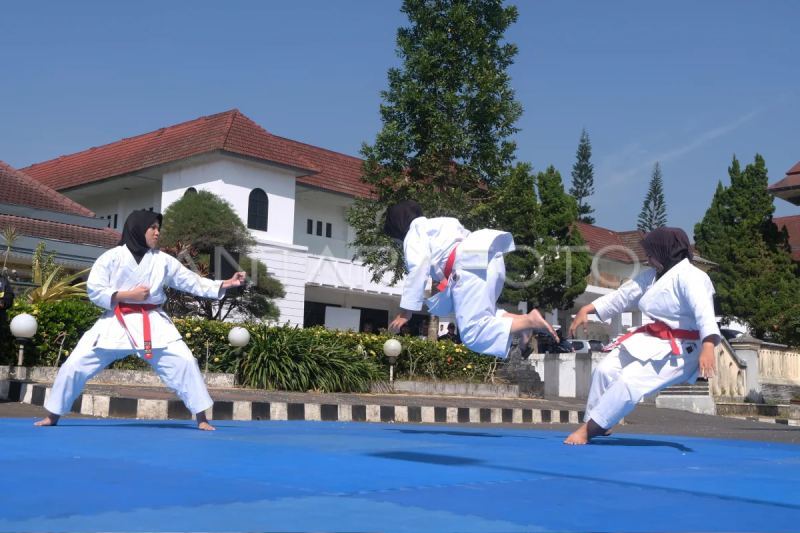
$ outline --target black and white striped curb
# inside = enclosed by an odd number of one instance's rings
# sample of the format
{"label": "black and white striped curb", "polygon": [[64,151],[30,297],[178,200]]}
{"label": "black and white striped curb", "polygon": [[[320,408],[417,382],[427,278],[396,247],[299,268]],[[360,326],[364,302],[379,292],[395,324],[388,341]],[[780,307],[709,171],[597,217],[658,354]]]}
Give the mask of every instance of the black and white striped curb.
{"label": "black and white striped curb", "polygon": [[779,418],[761,417],[745,416],[727,416],[726,414],[726,418],[733,418],[743,420],[754,421],[758,422],[769,423],[792,426],[800,426],[800,420],[789,419]]}
{"label": "black and white striped curb", "polygon": [[[266,402],[253,401],[217,401],[205,413],[210,420],[269,420],[280,421],[291,420],[392,423],[431,423],[458,424],[462,423],[491,424],[583,423],[584,412],[579,410],[551,409],[418,406],[368,404]],[[130,398],[84,393],[75,400],[71,412],[92,416],[112,418],[130,418],[148,420],[189,420],[195,418],[180,400]],[[40,384],[11,381],[6,391],[9,400],[40,406],[44,406],[50,396],[50,386]],[[0,381],[0,398],[4,384]]]}

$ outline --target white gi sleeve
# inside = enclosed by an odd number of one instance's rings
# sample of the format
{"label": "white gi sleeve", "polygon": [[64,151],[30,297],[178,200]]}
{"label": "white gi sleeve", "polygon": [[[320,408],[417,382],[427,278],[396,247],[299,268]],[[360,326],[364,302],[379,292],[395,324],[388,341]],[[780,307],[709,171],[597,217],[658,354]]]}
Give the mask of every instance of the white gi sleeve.
{"label": "white gi sleeve", "polygon": [[718,327],[714,310],[713,297],[715,290],[711,281],[707,274],[698,270],[691,275],[679,277],[679,285],[680,295],[683,300],[690,308],[695,318],[701,341],[709,336],[716,336],[715,346],[721,342],[721,335]]}
{"label": "white gi sleeve", "polygon": [[223,280],[218,281],[204,278],[185,267],[175,258],[166,254],[162,254],[167,263],[165,280],[165,284],[170,287],[196,296],[214,299],[221,299],[225,292],[222,288]]}
{"label": "white gi sleeve", "polygon": [[598,318],[603,321],[607,320],[636,306],[646,291],[654,275],[652,270],[648,270],[638,276],[634,279],[627,282],[614,292],[606,295],[598,299],[593,302]]}
{"label": "white gi sleeve", "polygon": [[91,302],[100,307],[107,310],[113,310],[112,301],[112,297],[116,291],[111,288],[111,281],[113,266],[113,257],[110,252],[106,252],[97,259],[91,269],[88,277],[86,286],[88,296]]}
{"label": "white gi sleeve", "polygon": [[400,304],[400,308],[411,311],[421,311],[424,298],[424,293],[430,273],[431,263],[431,256],[428,236],[424,232],[424,225],[418,224],[412,224],[404,243],[404,254],[406,266],[408,272],[404,286]]}

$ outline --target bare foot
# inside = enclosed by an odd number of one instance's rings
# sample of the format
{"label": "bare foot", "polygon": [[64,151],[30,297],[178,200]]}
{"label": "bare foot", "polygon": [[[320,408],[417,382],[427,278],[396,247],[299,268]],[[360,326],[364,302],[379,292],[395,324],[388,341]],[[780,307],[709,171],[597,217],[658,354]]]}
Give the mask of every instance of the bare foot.
{"label": "bare foot", "polygon": [[201,412],[196,415],[196,417],[198,424],[198,429],[206,431],[215,431],[215,429],[208,421],[205,412]]}
{"label": "bare foot", "polygon": [[609,429],[607,430],[601,427],[591,419],[589,422],[584,424],[564,441],[565,444],[578,445],[585,445],[593,438],[599,436],[609,436],[613,432]]}
{"label": "bare foot", "polygon": [[544,319],[538,310],[534,309],[527,315],[530,322],[530,329],[545,329],[549,331],[554,337],[558,337],[556,333],[552,326]]}
{"label": "bare foot", "polygon": [[39,421],[34,424],[36,426],[56,426],[61,415],[50,414],[49,416]]}

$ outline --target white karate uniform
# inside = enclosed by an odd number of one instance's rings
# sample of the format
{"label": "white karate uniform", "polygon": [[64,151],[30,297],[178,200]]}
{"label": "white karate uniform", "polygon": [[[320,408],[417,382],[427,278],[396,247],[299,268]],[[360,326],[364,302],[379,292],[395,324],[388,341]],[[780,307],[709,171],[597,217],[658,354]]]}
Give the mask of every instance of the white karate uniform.
{"label": "white karate uniform", "polygon": [[502,318],[505,311],[498,309],[496,303],[505,283],[505,270],[503,254],[514,250],[513,238],[510,233],[493,230],[480,230],[472,233],[467,230],[454,218],[432,218],[419,217],[413,221],[404,242],[404,254],[408,272],[400,305],[404,309],[412,311],[421,310],[424,297],[424,291],[429,276],[439,281],[443,280],[446,263],[453,249],[458,246],[449,282],[445,289],[426,301],[430,313],[437,316],[448,316],[455,312],[459,332],[462,342],[473,351],[499,357],[506,357],[511,341],[511,330],[512,318]]}
{"label": "white karate uniform", "polygon": [[[60,369],[45,407],[51,413],[62,415],[69,412],[74,401],[81,393],[88,380],[114,361],[136,352],[141,359],[144,355],[143,318],[140,312],[123,315],[129,334],[115,315],[111,300],[114,293],[132,290],[142,285],[150,288],[150,297],[145,301],[136,303],[160,305],[167,302],[164,285],[201,297],[220,299],[225,292],[220,281],[205,279],[186,268],[176,259],[162,252],[152,250],[146,253],[138,265],[127,247],[119,246],[102,254],[94,263],[87,282],[87,290],[90,301],[106,310],[92,328],[86,332]],[[207,391],[196,359],[183,341],[180,334],[164,311],[160,308],[148,312],[152,344],[152,359],[147,360],[165,384],[177,393],[193,415],[211,407],[213,403]]]}
{"label": "white karate uniform", "polygon": [[607,430],[633,410],[637,403],[646,395],[681,382],[694,383],[699,373],[699,357],[702,350],[702,340],[716,334],[716,344],[720,343],[720,333],[716,321],[713,302],[714,289],[709,277],[686,260],[682,260],[657,281],[655,269],[650,269],[623,285],[620,289],[593,302],[598,317],[604,321],[635,306],[654,321],[662,322],[674,329],[699,331],[699,340],[676,340],[681,355],[673,355],[670,341],[641,333],[632,335],[602,359],[594,371],[584,421],[592,420]]}

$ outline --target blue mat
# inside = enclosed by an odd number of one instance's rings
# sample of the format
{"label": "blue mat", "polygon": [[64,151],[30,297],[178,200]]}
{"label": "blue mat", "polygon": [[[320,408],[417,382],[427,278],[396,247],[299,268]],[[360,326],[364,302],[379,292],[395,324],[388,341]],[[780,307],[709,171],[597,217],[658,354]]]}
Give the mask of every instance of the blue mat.
{"label": "blue mat", "polygon": [[33,428],[31,420],[5,419],[0,420],[0,531],[632,531],[797,531],[800,526],[800,447],[793,445],[662,436],[622,436],[600,439],[596,444],[578,448],[562,444],[566,431],[536,431],[324,422],[215,422],[217,433],[199,432],[192,422],[109,421],[65,419],[58,428]]}

